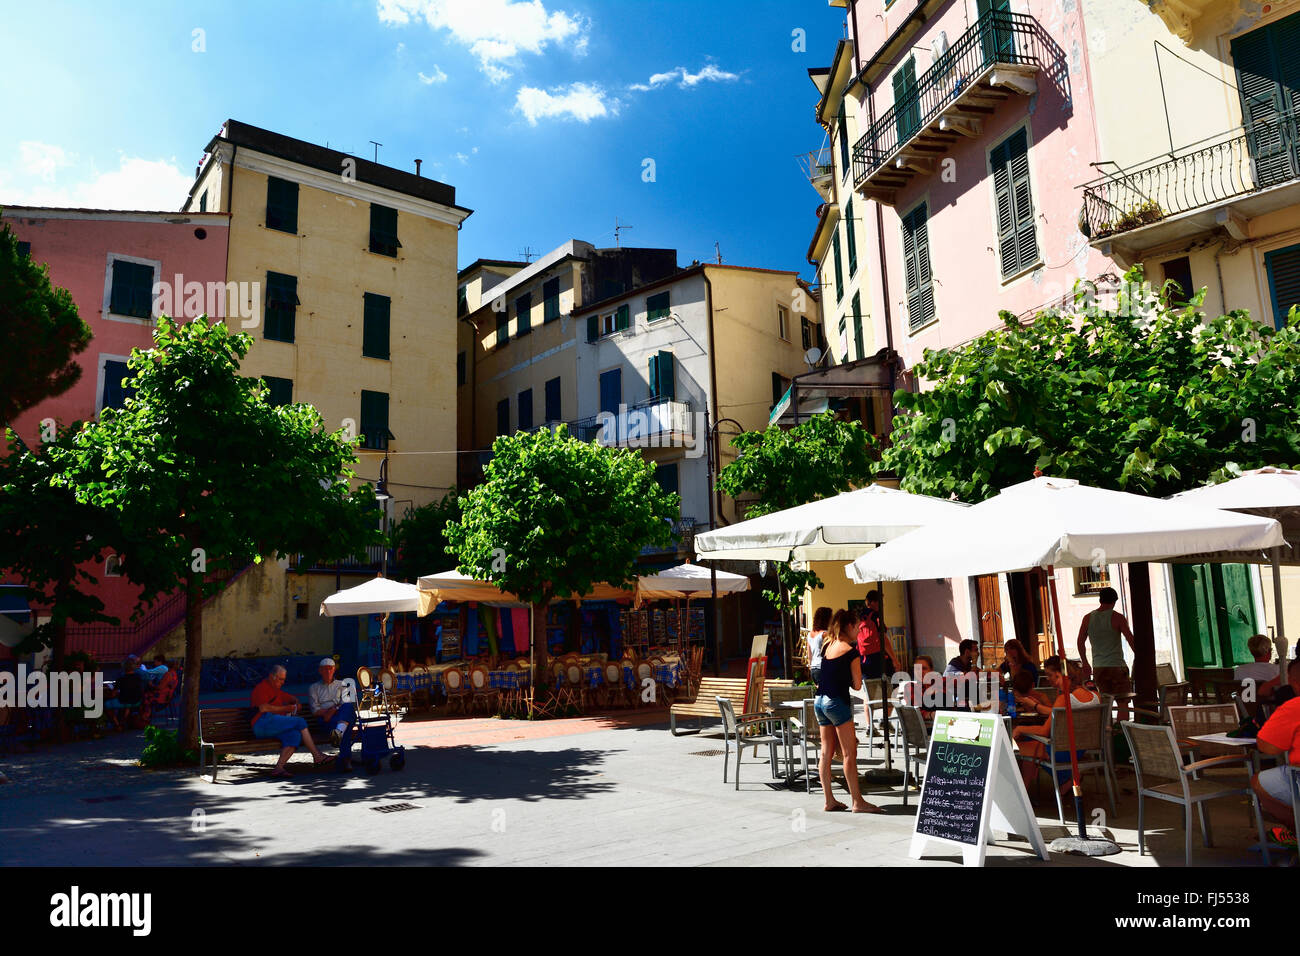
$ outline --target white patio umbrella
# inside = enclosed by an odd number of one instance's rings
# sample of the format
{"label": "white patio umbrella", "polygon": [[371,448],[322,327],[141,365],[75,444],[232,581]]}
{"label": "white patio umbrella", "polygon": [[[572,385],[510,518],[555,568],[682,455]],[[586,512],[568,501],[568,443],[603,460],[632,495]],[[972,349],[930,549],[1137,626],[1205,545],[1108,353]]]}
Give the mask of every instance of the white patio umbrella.
{"label": "white patio umbrella", "polygon": [[[1239,477],[1219,484],[1201,487],[1173,495],[1170,500],[1273,518],[1281,523],[1286,542],[1284,546],[1271,548],[1266,558],[1272,569],[1276,626],[1275,643],[1277,648],[1281,680],[1285,684],[1288,644],[1284,630],[1280,569],[1282,564],[1300,564],[1297,546],[1300,542],[1300,471],[1267,467],[1245,472]],[[1263,563],[1264,559],[1258,551],[1232,555],[1232,559],[1244,563]],[[1207,559],[1224,560],[1228,555],[1205,555]]]}
{"label": "white patio umbrella", "polygon": [[737,593],[749,590],[750,582],[747,576],[721,571],[712,571],[697,564],[686,563],[649,575],[638,577],[635,602],[638,607],[644,600],[705,598],[713,595],[712,577],[716,574],[716,588],[719,593]]}
{"label": "white patio umbrella", "polygon": [[419,610],[419,596],[417,586],[395,581],[379,576],[357,586],[339,591],[323,600],[318,614],[328,617],[381,614],[381,661],[384,667],[388,666],[387,626],[388,614]]}
{"label": "white patio umbrella", "polygon": [[[1280,525],[1275,520],[1081,485],[1075,480],[1043,476],[1004,489],[999,495],[881,546],[845,567],[854,582],[964,577],[1045,567],[1052,584],[1048,589],[1059,656],[1066,658],[1055,585],[1055,567],[1166,560],[1190,553],[1257,550],[1279,546],[1285,542]],[[1070,694],[1064,696],[1080,842],[1086,841]]]}

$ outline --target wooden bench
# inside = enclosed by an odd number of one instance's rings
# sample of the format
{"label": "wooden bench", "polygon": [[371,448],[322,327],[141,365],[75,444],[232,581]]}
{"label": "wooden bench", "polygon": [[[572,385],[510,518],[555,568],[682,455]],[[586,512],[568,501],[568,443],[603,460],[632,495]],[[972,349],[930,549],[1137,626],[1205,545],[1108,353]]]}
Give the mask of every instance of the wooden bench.
{"label": "wooden bench", "polygon": [[[259,738],[255,736],[250,721],[252,707],[206,708],[199,711],[200,760],[199,775],[203,777],[208,758],[210,754],[212,778],[210,782],[215,783],[219,757],[228,754],[278,752],[283,747],[276,737]],[[315,715],[311,714],[306,704],[301,704],[297,715],[307,720],[307,728],[318,748],[329,741],[330,732]]]}
{"label": "wooden bench", "polygon": [[[670,732],[675,735],[700,732],[699,720],[695,729],[679,731],[676,722],[678,716],[693,716],[699,718],[722,719],[716,698],[725,697],[731,701],[736,712],[740,717],[744,704],[746,682],[744,678],[701,677],[698,691],[693,701],[673,703],[670,708]],[[793,680],[765,680],[764,709],[770,706],[770,696],[766,689],[773,687],[793,687]]]}

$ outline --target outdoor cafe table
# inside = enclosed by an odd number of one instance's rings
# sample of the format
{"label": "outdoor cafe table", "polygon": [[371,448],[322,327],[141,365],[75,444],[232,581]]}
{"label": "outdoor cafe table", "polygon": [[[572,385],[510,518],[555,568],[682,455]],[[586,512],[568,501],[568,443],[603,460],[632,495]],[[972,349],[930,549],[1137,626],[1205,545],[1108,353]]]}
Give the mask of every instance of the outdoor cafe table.
{"label": "outdoor cafe table", "polygon": [[1248,752],[1248,756],[1251,762],[1253,772],[1259,773],[1259,764],[1260,754],[1257,747],[1257,737],[1231,737],[1224,733],[1212,733],[1186,738],[1189,743],[1198,742],[1233,748]]}

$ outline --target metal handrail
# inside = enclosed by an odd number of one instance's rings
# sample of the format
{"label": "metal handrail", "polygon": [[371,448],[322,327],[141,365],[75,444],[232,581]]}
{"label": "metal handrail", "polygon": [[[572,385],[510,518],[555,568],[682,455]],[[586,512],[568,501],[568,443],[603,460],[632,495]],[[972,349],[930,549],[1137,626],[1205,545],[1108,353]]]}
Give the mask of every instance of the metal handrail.
{"label": "metal handrail", "polygon": [[995,10],[985,13],[941,56],[917,80],[916,88],[885,112],[857,142],[853,150],[854,180],[859,186],[905,143],[909,141],[963,94],[984,71],[995,64],[1041,65],[1041,27],[1032,15]]}
{"label": "metal handrail", "polygon": [[1085,185],[1080,230],[1092,241],[1276,185],[1300,179],[1300,114],[1293,113],[1228,131],[1210,138],[1209,144],[1172,158],[1159,157],[1119,176],[1110,177]]}

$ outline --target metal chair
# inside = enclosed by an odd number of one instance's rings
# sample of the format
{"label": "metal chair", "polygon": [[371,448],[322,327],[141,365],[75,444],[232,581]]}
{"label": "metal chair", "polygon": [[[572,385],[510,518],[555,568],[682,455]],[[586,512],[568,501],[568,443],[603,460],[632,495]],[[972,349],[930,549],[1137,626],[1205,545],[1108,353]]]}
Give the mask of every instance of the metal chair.
{"label": "metal chair", "polygon": [[724,740],[724,755],[723,782],[727,783],[727,769],[730,759],[730,752],[734,741],[737,755],[735,789],[739,790],[740,763],[744,748],[753,745],[756,751],[761,744],[769,747],[772,778],[778,777],[777,764],[777,745],[788,746],[787,738],[780,729],[781,721],[766,714],[749,715],[737,718],[732,702],[728,698],[719,696],[716,699],[723,722]]}
{"label": "metal chair", "polygon": [[[1102,736],[1106,716],[1101,706],[1080,708],[1072,707],[1074,730],[1074,750],[1082,752],[1077,762],[1080,776],[1089,771],[1100,772],[1103,776],[1112,813],[1116,812],[1115,796],[1110,762],[1104,754],[1110,742]],[[1069,729],[1063,708],[1054,708],[1048,736],[1026,735],[1030,739],[1044,745],[1047,752],[1044,757],[1033,757],[1023,754],[1017,754],[1019,760],[1029,762],[1049,772],[1058,808],[1058,818],[1061,825],[1065,823],[1058,772],[1070,769],[1070,752]]]}
{"label": "metal chair", "polygon": [[[920,778],[928,757],[929,734],[920,708],[899,702],[896,707],[902,732],[903,744],[903,769],[904,773],[903,792],[903,805],[907,807],[911,778],[915,776]],[[910,769],[914,763],[918,772],[913,774]]]}
{"label": "metal chair", "polygon": [[1164,686],[1177,683],[1178,679],[1172,664],[1166,663],[1157,663],[1155,667],[1156,671],[1156,682],[1158,686]]}
{"label": "metal chair", "polygon": [[1167,707],[1168,721],[1181,752],[1186,752],[1192,761],[1221,756],[1241,756],[1242,750],[1225,745],[1195,741],[1190,738],[1202,735],[1228,732],[1236,729],[1240,722],[1234,703]]}
{"label": "metal chair", "polygon": [[[1196,808],[1200,821],[1205,847],[1212,847],[1212,837],[1205,802],[1224,797],[1249,796],[1254,812],[1257,830],[1265,864],[1269,865],[1269,851],[1266,843],[1259,802],[1249,783],[1249,772],[1233,781],[1199,778],[1199,773],[1209,768],[1239,765],[1250,766],[1249,758],[1243,755],[1214,757],[1184,765],[1173,728],[1165,725],[1146,725],[1123,721],[1121,725],[1129,743],[1136,775],[1139,805],[1138,814],[1139,855],[1145,854],[1144,802],[1147,797],[1177,804],[1184,807],[1185,846],[1185,865],[1192,865],[1192,808]],[[1228,783],[1241,783],[1234,787]]]}

